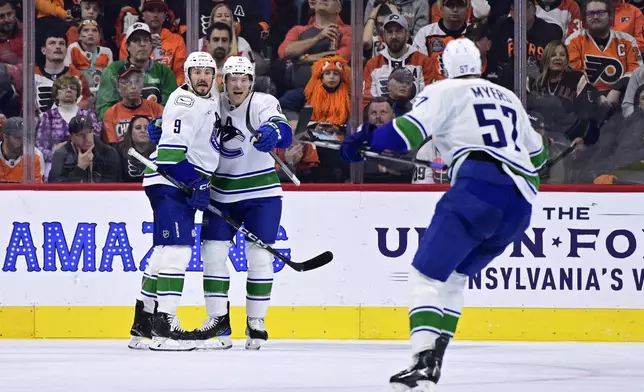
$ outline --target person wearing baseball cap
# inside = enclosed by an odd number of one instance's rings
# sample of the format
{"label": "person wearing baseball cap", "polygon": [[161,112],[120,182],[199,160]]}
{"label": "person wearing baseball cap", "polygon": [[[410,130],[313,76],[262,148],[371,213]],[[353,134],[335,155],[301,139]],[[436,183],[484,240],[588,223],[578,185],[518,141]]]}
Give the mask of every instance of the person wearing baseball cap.
{"label": "person wearing baseball cap", "polygon": [[162,115],[164,107],[151,100],[145,100],[141,97],[144,86],[144,74],[142,70],[135,66],[125,64],[119,69],[118,84],[119,94],[122,100],[110,108],[105,113],[103,123],[103,130],[101,134],[101,139],[104,143],[115,144],[122,141],[131,121],[134,116],[144,116],[150,118],[155,118]]}
{"label": "person wearing baseball cap", "polygon": [[171,69],[160,62],[150,60],[153,48],[150,28],[146,23],[136,22],[129,27],[123,39],[123,45],[126,49],[127,58],[114,62],[107,67],[101,78],[101,82],[97,94],[96,107],[98,118],[102,121],[107,110],[121,100],[118,87],[119,75],[124,67],[134,66],[143,71],[144,77],[144,86],[142,92],[142,98],[154,101],[163,105],[172,92],[177,89],[176,75]]}
{"label": "person wearing baseball cap", "polygon": [[93,124],[91,118],[81,114],[71,119],[69,125],[69,141],[60,147],[54,152],[51,169],[49,173],[49,182],[116,182],[120,180],[120,161],[117,151],[102,142],[94,135]]}
{"label": "person wearing baseball cap", "polygon": [[[22,117],[11,117],[5,121],[0,132],[2,139],[0,143],[0,183],[5,182],[24,182],[23,167],[23,143],[24,123]],[[45,163],[42,153],[35,147],[34,163],[35,179],[35,183],[42,183],[43,179]]]}
{"label": "person wearing baseball cap", "polygon": [[395,70],[407,70],[411,76],[411,83],[395,84],[396,90],[405,90],[404,96],[411,92],[411,97],[404,98],[408,101],[411,99],[427,85],[435,80],[435,65],[429,57],[423,54],[416,48],[407,44],[409,37],[409,29],[407,20],[403,15],[395,13],[387,16],[383,24],[383,38],[386,48],[369,60],[365,66],[364,75],[365,80],[363,107],[366,108],[373,97],[380,96],[385,96],[389,94],[390,74]]}
{"label": "person wearing baseball cap", "polygon": [[[152,60],[158,62],[171,68],[175,75],[177,85],[181,85],[184,81],[183,65],[187,57],[187,51],[185,43],[182,37],[163,27],[163,24],[166,19],[169,8],[164,0],[144,0],[142,7],[141,21],[148,27],[148,33],[150,33],[152,47],[151,52]],[[122,43],[119,52],[120,60],[128,58],[129,46]],[[127,43],[130,30],[135,24],[129,28],[125,38],[125,43]]]}
{"label": "person wearing baseball cap", "polygon": [[489,27],[486,23],[475,22],[469,25],[468,26],[465,33],[465,37],[469,39],[475,43],[481,54],[482,68],[483,73],[482,77],[487,78],[486,76],[488,65],[487,55],[491,48],[492,44]]}

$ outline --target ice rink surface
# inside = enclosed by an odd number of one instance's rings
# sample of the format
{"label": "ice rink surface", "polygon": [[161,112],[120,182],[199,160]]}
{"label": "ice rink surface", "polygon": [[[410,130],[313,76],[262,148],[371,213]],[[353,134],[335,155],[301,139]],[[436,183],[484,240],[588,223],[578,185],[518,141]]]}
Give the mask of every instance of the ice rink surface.
{"label": "ice rink surface", "polygon": [[[108,392],[164,392],[247,391],[261,392],[290,391],[369,392],[389,391],[388,377],[409,364],[409,345],[398,342],[313,342],[271,341],[258,352],[243,351],[243,343],[236,341],[233,350],[216,352],[162,353],[128,350],[125,341],[29,340],[0,340],[0,392],[73,392],[77,391]],[[644,391],[644,344],[562,343],[478,343],[456,342],[447,351],[439,392],[526,392],[601,391],[629,392]]]}

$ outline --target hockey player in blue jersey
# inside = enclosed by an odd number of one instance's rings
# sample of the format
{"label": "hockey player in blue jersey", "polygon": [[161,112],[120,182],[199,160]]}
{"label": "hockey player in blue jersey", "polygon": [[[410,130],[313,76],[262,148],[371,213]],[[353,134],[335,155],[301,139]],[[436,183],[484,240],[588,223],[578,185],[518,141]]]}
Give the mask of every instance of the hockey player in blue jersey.
{"label": "hockey player in blue jersey", "polygon": [[468,277],[477,274],[528,228],[532,209],[531,204],[537,194],[539,183],[538,169],[545,164],[547,155],[541,136],[532,129],[529,118],[517,97],[510,91],[480,78],[481,66],[480,54],[474,43],[466,38],[450,41],[444,52],[443,60],[448,79],[428,86],[419,95],[411,112],[378,128],[365,124],[359,132],[345,138],[340,153],[346,161],[361,161],[360,148],[367,146],[376,151],[406,151],[416,149],[427,137],[432,137],[445,162],[449,167],[451,186],[436,205],[434,215],[414,257],[410,277],[413,293],[409,316],[413,357],[412,366],[389,378],[394,391],[434,391],[439,380],[443,356],[449,340],[454,336],[463,305],[465,285]]}

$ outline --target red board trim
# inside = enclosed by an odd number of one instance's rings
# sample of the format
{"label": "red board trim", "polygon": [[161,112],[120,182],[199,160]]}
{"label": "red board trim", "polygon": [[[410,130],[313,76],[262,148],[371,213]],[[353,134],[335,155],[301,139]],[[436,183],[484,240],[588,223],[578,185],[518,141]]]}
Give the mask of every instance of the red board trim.
{"label": "red board trim", "polygon": [[[284,191],[315,192],[442,192],[449,188],[445,185],[422,185],[400,184],[305,184],[297,187],[292,184],[284,184]],[[70,184],[0,184],[0,191],[141,191],[143,187],[139,184]],[[644,193],[644,185],[603,185],[583,184],[581,185],[542,185],[539,191],[548,192],[570,192],[593,193]]]}

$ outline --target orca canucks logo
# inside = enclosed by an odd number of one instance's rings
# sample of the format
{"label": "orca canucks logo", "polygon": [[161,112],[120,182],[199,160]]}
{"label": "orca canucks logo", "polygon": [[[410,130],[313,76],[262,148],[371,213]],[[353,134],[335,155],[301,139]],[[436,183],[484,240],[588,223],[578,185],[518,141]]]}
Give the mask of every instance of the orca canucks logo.
{"label": "orca canucks logo", "polygon": [[214,149],[218,152],[222,158],[231,159],[235,159],[244,155],[241,143],[245,141],[246,138],[241,131],[232,124],[232,119],[228,118],[225,125],[222,125],[222,121],[219,115],[216,113],[216,119],[210,141]]}

